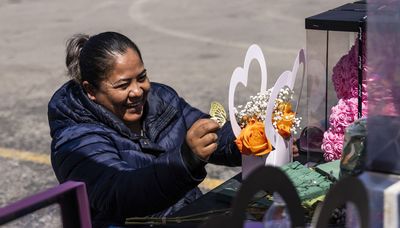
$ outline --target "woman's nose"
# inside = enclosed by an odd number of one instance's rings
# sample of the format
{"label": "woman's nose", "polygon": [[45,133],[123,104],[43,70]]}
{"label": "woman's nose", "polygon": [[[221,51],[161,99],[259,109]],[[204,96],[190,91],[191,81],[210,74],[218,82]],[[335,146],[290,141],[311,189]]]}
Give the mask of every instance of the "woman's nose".
{"label": "woman's nose", "polygon": [[138,97],[142,96],[143,92],[142,88],[137,84],[139,83],[133,83],[133,84],[129,92],[129,96],[132,97]]}

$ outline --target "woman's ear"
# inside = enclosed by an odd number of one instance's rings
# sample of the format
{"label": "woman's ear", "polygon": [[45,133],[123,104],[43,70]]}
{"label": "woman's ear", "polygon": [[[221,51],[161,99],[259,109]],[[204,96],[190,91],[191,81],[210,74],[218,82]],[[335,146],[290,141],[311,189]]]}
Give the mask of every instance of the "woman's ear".
{"label": "woman's ear", "polygon": [[95,90],[95,88],[87,81],[83,81],[82,84],[83,88],[87,94],[87,96],[88,96],[90,100],[95,101],[96,101]]}

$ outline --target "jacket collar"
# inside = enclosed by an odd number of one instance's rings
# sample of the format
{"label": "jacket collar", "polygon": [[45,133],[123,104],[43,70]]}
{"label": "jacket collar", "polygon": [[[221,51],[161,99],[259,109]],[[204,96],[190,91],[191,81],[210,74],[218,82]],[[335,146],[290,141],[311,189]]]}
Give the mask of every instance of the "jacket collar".
{"label": "jacket collar", "polygon": [[77,95],[82,104],[83,109],[87,109],[94,116],[95,120],[100,122],[110,127],[126,137],[127,137],[134,140],[138,140],[140,137],[140,135],[134,133],[115,115],[102,106],[96,103],[89,99],[87,95],[84,91],[81,85],[75,83],[76,89],[73,89],[73,91],[77,91]]}
{"label": "jacket collar", "polygon": [[[175,116],[178,112],[177,108],[176,108],[162,99],[162,97],[156,94],[153,89],[150,89],[146,104],[145,109],[143,116],[144,116],[143,124],[146,135],[153,142],[155,142],[159,134],[168,124]],[[152,88],[160,85],[156,83],[152,83]]]}
{"label": "jacket collar", "polygon": [[[57,110],[49,111],[49,120],[66,119],[76,123],[101,123],[115,130],[122,135],[133,140],[139,140],[141,136],[132,132],[119,118],[102,106],[90,100],[84,91],[81,85],[71,80],[64,85],[53,97],[50,103],[49,107],[54,107],[54,103]],[[145,134],[153,143],[160,133],[176,115],[178,111],[175,107],[163,100],[160,95],[154,93],[152,89],[150,89],[144,109],[142,120]],[[153,85],[151,87],[160,85],[157,83],[150,83]]]}

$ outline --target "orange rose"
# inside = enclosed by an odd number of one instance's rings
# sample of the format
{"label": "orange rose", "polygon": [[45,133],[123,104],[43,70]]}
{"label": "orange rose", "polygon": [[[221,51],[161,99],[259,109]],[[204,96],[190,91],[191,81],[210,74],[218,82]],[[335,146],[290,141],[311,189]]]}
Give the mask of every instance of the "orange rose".
{"label": "orange rose", "polygon": [[265,136],[264,125],[263,123],[255,120],[251,120],[241,132],[239,136],[235,141],[238,148],[242,154],[249,155],[253,154],[257,156],[261,156],[269,153],[273,149],[269,141]]}
{"label": "orange rose", "polygon": [[[281,103],[277,108],[277,110],[284,114],[281,115],[282,119],[276,121],[276,130],[277,128],[279,134],[284,138],[289,138],[291,135],[291,130],[295,116],[295,114],[292,110],[292,105],[289,103]],[[273,114],[273,118],[274,120],[274,116]]]}

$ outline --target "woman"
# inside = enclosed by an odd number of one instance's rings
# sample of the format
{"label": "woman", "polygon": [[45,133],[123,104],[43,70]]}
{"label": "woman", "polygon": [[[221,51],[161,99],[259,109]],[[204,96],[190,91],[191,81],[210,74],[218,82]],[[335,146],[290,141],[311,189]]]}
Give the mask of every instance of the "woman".
{"label": "woman", "polygon": [[93,225],[97,227],[113,224],[123,224],[126,217],[151,215],[158,216],[166,216],[188,204],[201,195],[197,186],[206,176],[205,166],[207,162],[232,166],[240,165],[240,154],[234,142],[234,136],[229,123],[221,127],[201,111],[192,107],[176,94],[172,88],[162,84],[150,82],[138,47],[126,37],[114,32],[106,32],[91,37],[84,35],[75,35],[67,43],[66,66],[72,79],[56,91],[49,103],[48,114],[52,140],[51,153],[52,166],[59,181],[75,180],[85,182],[90,202]]}

